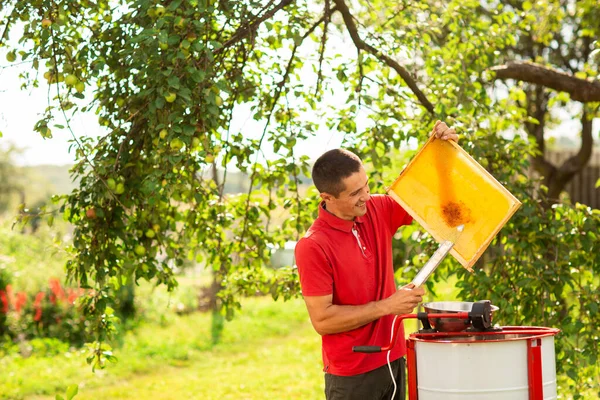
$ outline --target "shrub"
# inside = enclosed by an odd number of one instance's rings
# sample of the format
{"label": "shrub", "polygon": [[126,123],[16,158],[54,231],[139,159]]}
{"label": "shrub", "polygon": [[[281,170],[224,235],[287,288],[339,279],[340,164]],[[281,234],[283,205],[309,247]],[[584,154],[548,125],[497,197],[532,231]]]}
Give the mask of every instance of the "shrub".
{"label": "shrub", "polygon": [[54,338],[75,345],[83,345],[85,337],[85,321],[75,305],[76,300],[83,294],[83,290],[70,288],[66,289],[62,287],[59,280],[55,278],[50,278],[48,287],[43,291],[38,292],[34,295],[29,295],[24,292],[15,293],[11,285],[6,285],[0,292],[0,321],[4,321],[3,337],[19,341],[37,338]]}

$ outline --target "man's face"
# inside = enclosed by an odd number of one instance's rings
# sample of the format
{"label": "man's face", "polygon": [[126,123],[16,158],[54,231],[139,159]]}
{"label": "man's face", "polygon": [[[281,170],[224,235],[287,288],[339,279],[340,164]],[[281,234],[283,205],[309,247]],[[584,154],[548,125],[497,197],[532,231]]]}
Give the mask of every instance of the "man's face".
{"label": "man's face", "polygon": [[349,176],[342,181],[344,185],[345,189],[341,192],[337,198],[332,195],[323,192],[321,196],[325,201],[327,210],[338,217],[347,220],[352,220],[356,217],[366,214],[367,208],[366,204],[370,199],[370,193],[367,175],[362,165],[359,171]]}

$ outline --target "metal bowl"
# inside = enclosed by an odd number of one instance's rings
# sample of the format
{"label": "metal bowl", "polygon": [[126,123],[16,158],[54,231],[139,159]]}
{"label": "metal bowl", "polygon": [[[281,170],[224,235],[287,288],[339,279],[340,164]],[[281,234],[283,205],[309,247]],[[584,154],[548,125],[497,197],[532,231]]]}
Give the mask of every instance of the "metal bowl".
{"label": "metal bowl", "polygon": [[[474,302],[448,301],[443,301],[441,302],[431,302],[423,304],[424,309],[428,314],[443,313],[471,312]],[[434,318],[430,317],[429,322],[431,326],[441,332],[460,332],[465,330],[471,326],[470,321],[466,319],[448,318]],[[491,312],[493,317],[493,312],[499,310],[498,306],[491,305]]]}

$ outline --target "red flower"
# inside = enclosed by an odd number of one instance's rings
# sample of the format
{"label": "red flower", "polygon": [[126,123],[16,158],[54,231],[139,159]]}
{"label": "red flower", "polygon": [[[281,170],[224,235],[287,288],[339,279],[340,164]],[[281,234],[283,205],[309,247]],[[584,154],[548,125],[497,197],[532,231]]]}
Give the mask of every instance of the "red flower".
{"label": "red flower", "polygon": [[34,303],[35,313],[34,320],[36,321],[40,321],[42,316],[42,312],[41,303],[45,296],[45,292],[39,292],[36,296]]}
{"label": "red flower", "polygon": [[0,290],[0,300],[2,303],[2,307],[1,312],[5,314],[8,313],[9,307],[8,299],[7,296],[6,292],[4,290]]}
{"label": "red flower", "polygon": [[65,292],[61,286],[59,279],[55,278],[51,278],[49,281],[50,288],[52,292],[52,294],[50,298],[54,305],[55,304],[57,299],[62,300],[66,299],[66,297]]}
{"label": "red flower", "polygon": [[27,302],[27,294],[24,292],[19,292],[16,297],[15,305],[15,309],[19,314],[21,310],[26,304]]}
{"label": "red flower", "polygon": [[9,307],[10,309],[10,305],[13,305],[14,308],[15,301],[13,289],[11,284],[7,284],[5,289],[6,289],[7,296]]}

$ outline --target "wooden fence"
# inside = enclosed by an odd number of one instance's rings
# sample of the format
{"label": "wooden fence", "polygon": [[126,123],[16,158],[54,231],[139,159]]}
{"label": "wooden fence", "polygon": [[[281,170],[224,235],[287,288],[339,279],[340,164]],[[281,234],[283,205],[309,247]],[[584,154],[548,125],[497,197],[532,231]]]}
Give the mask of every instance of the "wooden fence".
{"label": "wooden fence", "polygon": [[[570,198],[573,203],[578,202],[600,210],[600,188],[596,188],[595,185],[600,176],[600,148],[596,147],[594,149],[587,166],[578,174],[574,176],[570,182],[566,185],[565,189],[568,193]],[[559,166],[570,157],[576,154],[577,150],[547,150],[545,155],[546,159],[553,163],[554,165]]]}

